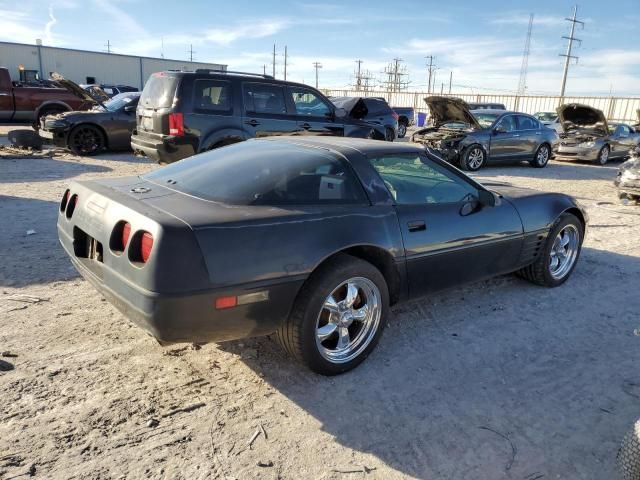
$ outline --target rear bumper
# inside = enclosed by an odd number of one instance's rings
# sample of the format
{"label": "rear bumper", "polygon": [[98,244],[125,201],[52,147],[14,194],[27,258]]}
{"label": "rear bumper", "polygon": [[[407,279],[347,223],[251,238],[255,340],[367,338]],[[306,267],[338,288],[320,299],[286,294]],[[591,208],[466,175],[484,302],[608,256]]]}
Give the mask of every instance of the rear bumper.
{"label": "rear bumper", "polygon": [[[58,225],[59,240],[78,272],[87,280],[113,305],[128,319],[164,344],[184,342],[195,343],[217,342],[270,334],[276,330],[289,313],[303,279],[253,287],[239,286],[232,288],[214,289],[177,294],[152,292],[139,287],[100,261],[88,258],[80,258],[74,254],[74,238],[65,224],[66,220],[62,219]],[[268,300],[242,305],[222,310],[215,309],[215,300],[222,296],[260,292],[268,290]]]}
{"label": "rear bumper", "polygon": [[180,137],[161,135],[141,135],[135,130],[131,138],[131,146],[134,151],[139,151],[143,153],[148,157],[160,163],[172,163],[196,154],[192,144],[180,142],[184,139]]}

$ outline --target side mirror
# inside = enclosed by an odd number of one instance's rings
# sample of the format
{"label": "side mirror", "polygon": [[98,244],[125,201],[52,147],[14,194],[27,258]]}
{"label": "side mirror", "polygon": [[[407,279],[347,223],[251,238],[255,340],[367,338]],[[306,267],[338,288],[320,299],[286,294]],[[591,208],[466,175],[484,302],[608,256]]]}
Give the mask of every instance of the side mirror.
{"label": "side mirror", "polygon": [[479,203],[483,206],[490,207],[494,207],[496,204],[496,197],[494,193],[490,191],[486,190],[478,190],[478,199]]}
{"label": "side mirror", "polygon": [[345,109],[343,108],[336,108],[334,111],[334,117],[339,119],[343,118],[347,116],[347,113]]}
{"label": "side mirror", "polygon": [[496,135],[503,133],[507,133],[505,132],[507,131],[500,127],[495,127],[493,130],[493,134]]}
{"label": "side mirror", "polygon": [[134,105],[127,105],[124,107],[124,111],[128,113],[137,111],[136,110],[136,106]]}

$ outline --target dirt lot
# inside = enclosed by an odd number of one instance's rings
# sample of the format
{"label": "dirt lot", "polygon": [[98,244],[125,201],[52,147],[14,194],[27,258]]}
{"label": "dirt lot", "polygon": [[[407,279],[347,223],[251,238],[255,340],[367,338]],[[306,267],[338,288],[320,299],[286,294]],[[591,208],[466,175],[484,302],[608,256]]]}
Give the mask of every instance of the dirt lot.
{"label": "dirt lot", "polygon": [[59,200],[70,179],[142,174],[157,166],[128,154],[106,154],[89,160],[60,155],[51,159],[0,160],[0,351],[16,355],[0,357],[15,369],[0,373],[0,478],[93,479],[203,479],[207,478],[266,479],[611,479],[619,440],[640,413],[640,340],[632,331],[640,326],[638,284],[640,277],[640,207],[619,205],[611,182],[617,167],[553,163],[539,171],[524,165],[484,169],[478,177],[575,195],[587,206],[591,221],[582,257],[572,278],[561,288],[547,291],[509,275],[398,306],[377,349],[361,367],[339,378],[323,378],[292,363],[268,337],[197,348],[181,345],[164,348],[125,319],[73,270],[57,242],[55,226]]}

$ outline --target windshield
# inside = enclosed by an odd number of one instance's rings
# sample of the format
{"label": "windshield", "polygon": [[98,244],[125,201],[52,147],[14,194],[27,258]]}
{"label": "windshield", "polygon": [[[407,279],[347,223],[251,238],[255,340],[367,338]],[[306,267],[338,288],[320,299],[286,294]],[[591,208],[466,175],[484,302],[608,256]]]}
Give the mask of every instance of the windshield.
{"label": "windshield", "polygon": [[554,112],[539,112],[534,115],[534,117],[541,121],[545,121],[552,122],[556,120],[557,116],[558,115]]}
{"label": "windshield", "polygon": [[123,93],[115,96],[110,100],[104,103],[104,107],[109,111],[114,112],[119,110],[130,104],[135,105],[138,103],[139,95],[138,93]]}
{"label": "windshield", "polygon": [[145,85],[140,100],[140,104],[149,108],[167,108],[172,106],[178,83],[178,78],[172,75],[169,75],[163,72],[159,72],[150,76]]}
{"label": "windshield", "polygon": [[486,128],[490,127],[500,115],[499,113],[486,113],[474,112],[473,115],[477,120],[481,127]]}

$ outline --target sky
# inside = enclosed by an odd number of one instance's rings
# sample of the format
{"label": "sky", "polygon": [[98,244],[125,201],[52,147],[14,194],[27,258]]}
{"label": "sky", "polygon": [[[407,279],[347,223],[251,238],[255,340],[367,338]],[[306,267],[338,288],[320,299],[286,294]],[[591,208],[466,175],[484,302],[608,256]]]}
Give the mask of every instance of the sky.
{"label": "sky", "polygon": [[[363,60],[361,69],[370,72],[372,85],[379,85],[385,69],[394,58],[402,59],[409,90],[425,92],[427,85],[426,56],[434,56],[436,90],[447,91],[451,74],[453,93],[514,93],[518,86],[530,12],[534,14],[527,79],[527,92],[531,94],[559,94],[564,59],[558,55],[565,52],[570,25],[564,18],[572,16],[574,2],[565,0],[507,1],[377,1],[259,1],[93,0],[20,0],[0,0],[0,40],[31,44],[40,37],[45,45],[104,51],[109,40],[113,52],[187,60],[191,44],[197,61],[228,64],[228,69],[253,72],[272,71],[272,51],[276,44],[276,77],[283,78],[284,46],[288,46],[287,79],[312,84],[316,83],[313,62],[320,62],[319,83],[320,88],[341,88],[353,85],[357,59]],[[574,36],[583,40],[572,52],[580,59],[570,66],[566,95],[640,95],[640,0],[616,0],[613,14],[609,3],[602,0],[580,0],[577,17],[584,22],[584,28],[578,27]]]}

